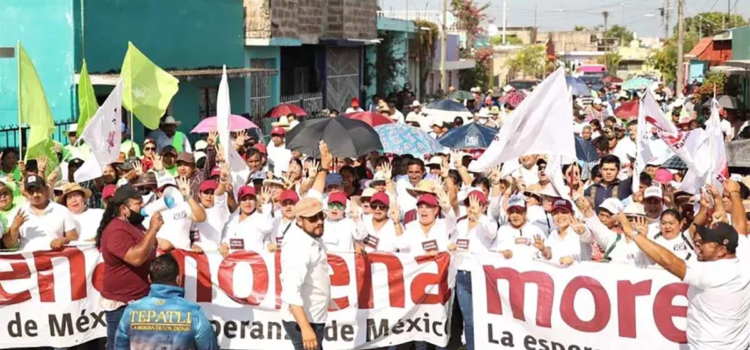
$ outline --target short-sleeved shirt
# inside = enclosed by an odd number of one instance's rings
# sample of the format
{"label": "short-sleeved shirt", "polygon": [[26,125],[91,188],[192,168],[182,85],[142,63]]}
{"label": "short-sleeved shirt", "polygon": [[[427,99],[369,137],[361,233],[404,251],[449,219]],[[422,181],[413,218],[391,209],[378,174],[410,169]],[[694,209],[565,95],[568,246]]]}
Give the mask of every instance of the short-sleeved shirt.
{"label": "short-sleeved shirt", "polygon": [[65,233],[76,229],[75,221],[70,211],[65,207],[55,202],[49,201],[47,206],[41,214],[37,215],[30,209],[31,205],[27,202],[17,207],[8,217],[13,218],[20,209],[28,215],[28,219],[20,228],[19,238],[20,242],[19,249],[26,251],[33,251],[50,250],[50,244],[55,239],[65,237]]}
{"label": "short-sleeved shirt", "polygon": [[79,214],[73,214],[76,225],[76,229],[79,236],[78,241],[93,241],[96,237],[96,233],[100,225],[104,211],[103,209],[94,209],[90,208]]}
{"label": "short-sleeved shirt", "polygon": [[146,296],[149,291],[148,273],[150,262],[156,258],[156,243],[148,259],[140,266],[134,266],[127,263],[124,258],[128,251],[134,246],[138,244],[145,234],[145,230],[142,225],[134,226],[122,219],[114,218],[103,231],[100,250],[105,263],[104,284],[102,296],[107,299],[126,303]]}
{"label": "short-sleeved shirt", "polygon": [[163,218],[164,224],[157,234],[157,238],[167,240],[173,245],[175,249],[190,250],[191,248],[191,243],[190,230],[193,223],[191,219],[192,211],[189,202],[183,202],[173,208],[166,210],[161,213]]}

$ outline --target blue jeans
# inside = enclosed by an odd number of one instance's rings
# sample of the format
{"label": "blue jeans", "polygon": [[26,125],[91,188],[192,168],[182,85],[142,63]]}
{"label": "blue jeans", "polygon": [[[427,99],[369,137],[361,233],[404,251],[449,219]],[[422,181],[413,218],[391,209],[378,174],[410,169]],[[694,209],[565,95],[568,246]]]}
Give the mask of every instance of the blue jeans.
{"label": "blue jeans", "polygon": [[[283,325],[286,332],[289,336],[293,344],[295,350],[304,350],[301,332],[300,328],[296,322],[291,322],[283,321]],[[323,350],[322,343],[324,335],[325,324],[315,323],[310,324],[314,331],[316,335],[318,342],[318,346],[317,350]]]}
{"label": "blue jeans", "polygon": [[115,338],[117,330],[120,320],[124,314],[125,306],[123,306],[113,311],[105,311],[105,320],[107,324],[107,350],[115,350]]}
{"label": "blue jeans", "polygon": [[[455,301],[458,303],[458,307],[454,307],[453,311],[460,311],[463,322],[463,327],[465,338],[465,346],[466,350],[474,350],[473,310],[472,297],[471,272],[462,270],[457,270],[455,293],[456,297]],[[460,333],[451,337],[456,336],[460,337]],[[441,350],[445,350],[447,348],[440,348]]]}

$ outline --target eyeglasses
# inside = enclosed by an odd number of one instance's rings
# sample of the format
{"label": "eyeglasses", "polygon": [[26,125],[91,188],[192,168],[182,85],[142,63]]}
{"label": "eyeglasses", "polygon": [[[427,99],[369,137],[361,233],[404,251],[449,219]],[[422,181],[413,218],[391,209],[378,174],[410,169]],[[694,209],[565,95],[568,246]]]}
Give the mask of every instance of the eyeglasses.
{"label": "eyeglasses", "polygon": [[323,213],[318,213],[317,215],[309,217],[305,217],[304,220],[310,223],[316,223],[316,222],[325,220],[326,215]]}
{"label": "eyeglasses", "polygon": [[377,210],[386,210],[384,209],[388,208],[385,204],[381,203],[375,203],[370,205],[371,208]]}
{"label": "eyeglasses", "polygon": [[338,203],[329,203],[328,205],[329,209],[333,209],[344,210],[345,206],[345,205]]}
{"label": "eyeglasses", "polygon": [[0,193],[0,197],[10,197],[12,196],[12,192],[8,191],[3,191],[1,192]]}
{"label": "eyeglasses", "polygon": [[145,146],[144,151],[153,151],[157,148],[153,147],[146,147]]}
{"label": "eyeglasses", "polygon": [[208,190],[200,192],[204,195],[213,195],[216,193],[212,190]]}

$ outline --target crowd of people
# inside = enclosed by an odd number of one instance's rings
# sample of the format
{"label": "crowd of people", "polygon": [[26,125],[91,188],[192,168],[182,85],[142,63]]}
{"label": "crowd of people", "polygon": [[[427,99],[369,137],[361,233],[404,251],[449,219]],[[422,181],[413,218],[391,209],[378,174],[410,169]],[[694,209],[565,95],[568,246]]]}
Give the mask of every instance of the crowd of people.
{"label": "crowd of people", "polygon": [[[691,286],[687,334],[693,349],[745,349],[750,342],[747,320],[750,309],[750,274],[737,262],[748,250],[749,177],[734,176],[723,184],[723,193],[709,185],[703,193],[687,193],[677,190],[685,172],[661,167],[672,153],[654,133],[651,150],[662,150],[641,173],[634,173],[636,129],[648,126],[617,119],[611,111],[619,104],[638,97],[638,93],[610,89],[589,105],[574,105],[574,133],[594,146],[600,159],[595,162],[571,161],[561,166],[566,185],[563,196],[551,185],[549,156],[530,154],[480,173],[469,172],[469,164],[481,155],[481,150],[449,150],[421,156],[373,153],[359,158],[334,158],[324,141],[319,144],[320,158],[313,158],[286,148],[285,137],[296,115],[274,125],[267,144],[243,131],[232,133],[230,143],[222,145],[216,132],[193,144],[177,129],[179,122],[169,115],[163,118],[159,128],[139,144],[129,139],[124,123],[120,160],[107,166],[99,179],[76,184],[74,175],[88,157],[85,143],[76,143],[76,128],[69,130],[70,145],[59,149],[61,168],[47,170],[48,158],[20,162],[17,151],[7,148],[0,157],[0,221],[3,226],[2,247],[19,251],[58,250],[69,244],[97,244],[105,261],[105,279],[101,305],[106,312],[108,348],[157,347],[152,338],[129,326],[129,314],[154,303],[153,298],[175,299],[177,309],[195,310],[196,305],[178,300],[183,293],[170,251],[219,252],[223,257],[238,251],[280,251],[284,271],[281,275],[284,328],[297,349],[320,349],[330,293],[326,253],[331,252],[394,252],[416,255],[494,253],[501,259],[542,259],[563,267],[587,260],[641,266],[660,265]],[[471,263],[457,265],[455,312],[463,317],[463,334],[456,334],[469,350],[475,349],[472,316]],[[421,111],[420,101],[412,101],[407,116],[379,100],[374,108],[396,121],[418,127],[437,138],[449,128],[458,126],[435,122]],[[471,121],[499,128],[511,117],[515,105],[476,90],[477,100],[490,100],[477,108]],[[194,337],[157,338],[163,342],[207,350],[218,347],[206,319],[200,318],[191,331]],[[665,93],[675,125],[686,124],[681,115],[692,111]],[[244,158],[246,170],[234,171],[224,155],[227,146]],[[740,133],[733,112],[725,111],[728,141]],[[148,210],[167,200],[171,205],[164,211]],[[698,118],[690,118],[688,128],[702,127]],[[415,349],[432,348],[431,343],[415,342]],[[640,180],[640,189],[632,191],[633,178]],[[355,99],[351,108],[360,108]]]}

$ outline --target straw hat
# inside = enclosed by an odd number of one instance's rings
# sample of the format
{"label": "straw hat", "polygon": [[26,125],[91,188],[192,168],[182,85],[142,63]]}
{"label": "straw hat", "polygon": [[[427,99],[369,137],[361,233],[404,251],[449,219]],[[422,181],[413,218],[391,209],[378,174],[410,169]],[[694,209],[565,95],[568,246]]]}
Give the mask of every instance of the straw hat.
{"label": "straw hat", "polygon": [[81,192],[86,200],[90,198],[92,194],[91,190],[87,188],[83,188],[80,184],[73,182],[64,184],[61,189],[63,191],[62,195],[58,197],[58,203],[64,205],[65,205],[65,201],[67,196],[68,195],[75,192]]}
{"label": "straw hat", "polygon": [[425,179],[420,181],[416,187],[412,189],[407,189],[407,192],[412,196],[416,198],[424,194],[436,194],[435,189],[436,183],[432,180]]}
{"label": "straw hat", "polygon": [[286,116],[282,116],[277,120],[279,121],[275,122],[272,123],[272,127],[281,127],[285,129],[288,129],[290,126],[290,124],[287,117]]}

